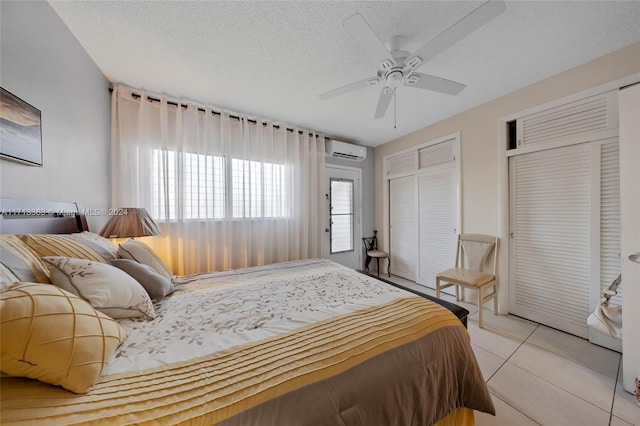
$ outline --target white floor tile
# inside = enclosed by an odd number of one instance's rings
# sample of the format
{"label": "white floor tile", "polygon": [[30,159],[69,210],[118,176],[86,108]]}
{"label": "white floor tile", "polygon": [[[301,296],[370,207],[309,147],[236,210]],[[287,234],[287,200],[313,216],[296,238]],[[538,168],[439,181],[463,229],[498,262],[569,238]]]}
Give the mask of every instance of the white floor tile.
{"label": "white floor tile", "polygon": [[620,354],[616,352],[590,343],[586,340],[551,328],[540,325],[527,340],[527,343],[534,345],[553,353],[571,360],[611,377],[615,378],[618,370]]}
{"label": "white floor tile", "polygon": [[496,396],[492,395],[493,402],[496,409],[496,415],[494,416],[484,413],[475,411],[476,426],[534,426],[539,424],[537,423],[509,405]]}
{"label": "white floor tile", "polygon": [[[484,311],[484,328],[490,331],[494,331],[514,337],[520,340],[524,340],[531,335],[538,325],[539,324],[511,315],[494,315],[493,311],[485,308]],[[469,316],[469,320],[478,323],[478,312],[476,312]]]}
{"label": "white floor tile", "polygon": [[504,359],[500,358],[476,345],[472,345],[473,351],[480,366],[483,376],[486,381],[497,371],[504,362]]}
{"label": "white floor tile", "polygon": [[610,426],[633,426],[633,424],[627,422],[613,415],[610,424]]}
{"label": "white floor tile", "polygon": [[618,382],[616,389],[612,414],[635,426],[640,426],[640,406],[637,404],[635,396],[625,391],[622,386],[622,382]]}
{"label": "white floor tile", "polygon": [[495,331],[490,331],[486,329],[480,329],[476,323],[470,321],[468,324],[468,329],[471,336],[471,342],[475,345],[493,354],[502,359],[508,359],[522,343],[522,339],[518,339],[512,336],[502,334]]}
{"label": "white floor tile", "polygon": [[569,425],[592,426],[606,426],[609,422],[610,413],[595,406],[508,362],[498,370],[498,371],[488,383],[491,392],[530,418],[543,425]]}
{"label": "white floor tile", "polygon": [[525,342],[510,358],[509,362],[557,386],[562,389],[587,401],[608,412],[611,410],[616,380],[612,378],[575,362]]}

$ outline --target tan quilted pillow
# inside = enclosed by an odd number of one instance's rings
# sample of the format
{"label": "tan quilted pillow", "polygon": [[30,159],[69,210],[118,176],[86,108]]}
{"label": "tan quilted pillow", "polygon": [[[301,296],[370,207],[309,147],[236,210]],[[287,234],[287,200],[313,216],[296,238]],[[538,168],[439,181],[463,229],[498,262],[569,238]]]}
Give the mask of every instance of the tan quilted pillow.
{"label": "tan quilted pillow", "polygon": [[27,282],[34,282],[49,283],[49,273],[38,257],[17,235],[7,234],[0,234],[0,261],[4,266],[8,270],[20,281]]}
{"label": "tan quilted pillow", "polygon": [[50,384],[57,385],[76,393],[86,393],[92,388],[110,358],[126,337],[126,332],[116,321],[97,311],[82,299],[50,284],[20,283],[0,294],[0,342],[1,348],[0,369],[9,375],[32,378]]}
{"label": "tan quilted pillow", "polygon": [[59,256],[90,260],[108,264],[117,257],[117,246],[108,240],[89,232],[69,234],[24,234],[17,236],[40,258],[47,256]]}

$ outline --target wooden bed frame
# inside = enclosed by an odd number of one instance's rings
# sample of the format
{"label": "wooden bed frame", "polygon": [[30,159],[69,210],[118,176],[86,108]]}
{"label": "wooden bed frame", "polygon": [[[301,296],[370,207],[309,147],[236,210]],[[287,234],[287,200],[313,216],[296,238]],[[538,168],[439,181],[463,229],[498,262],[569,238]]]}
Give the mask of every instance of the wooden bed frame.
{"label": "wooden bed frame", "polygon": [[89,230],[85,216],[77,203],[58,202],[22,199],[0,198],[0,232],[13,234],[30,233],[41,233],[66,234],[80,232]]}

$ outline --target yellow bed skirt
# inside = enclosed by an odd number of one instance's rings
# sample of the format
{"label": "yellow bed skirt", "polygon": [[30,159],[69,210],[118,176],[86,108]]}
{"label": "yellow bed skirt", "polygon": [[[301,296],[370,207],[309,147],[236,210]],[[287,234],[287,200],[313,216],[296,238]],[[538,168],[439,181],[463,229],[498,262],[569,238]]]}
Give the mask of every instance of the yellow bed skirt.
{"label": "yellow bed skirt", "polygon": [[467,408],[462,407],[456,409],[449,414],[443,418],[436,422],[434,426],[471,426],[475,425],[474,410]]}

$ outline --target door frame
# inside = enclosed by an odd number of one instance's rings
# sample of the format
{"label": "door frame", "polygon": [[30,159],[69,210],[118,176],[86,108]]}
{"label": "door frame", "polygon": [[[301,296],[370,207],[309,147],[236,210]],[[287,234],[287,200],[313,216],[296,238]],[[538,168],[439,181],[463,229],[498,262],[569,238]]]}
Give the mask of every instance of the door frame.
{"label": "door frame", "polygon": [[[354,197],[354,223],[354,238],[354,249],[357,259],[357,268],[362,267],[363,263],[361,242],[362,234],[362,168],[333,164],[329,163],[325,163],[325,192],[328,196],[328,189],[326,185],[330,180],[328,169],[333,169],[347,171],[356,173],[357,178],[353,185],[357,193]],[[323,257],[329,259],[331,249],[330,246],[330,236],[325,240]],[[325,204],[324,210],[325,214],[324,224],[326,229],[330,229],[329,224],[330,216]]]}
{"label": "door frame", "polygon": [[[621,109],[620,165],[621,201],[621,262],[623,278],[623,344],[622,366],[623,378],[623,387],[628,392],[633,393],[635,389],[634,379],[640,372],[640,362],[638,355],[640,348],[640,312],[637,308],[637,303],[640,299],[640,286],[636,285],[640,282],[640,265],[632,262],[629,256],[640,251],[640,225],[637,220],[640,209],[640,197],[637,186],[640,176],[636,162],[640,155],[640,147],[636,140],[640,133],[637,127],[637,112],[640,108],[640,103],[637,96],[640,92],[640,83],[630,87],[620,89]],[[629,303],[625,304],[625,298],[628,298]],[[624,285],[625,280],[628,285]]]}

